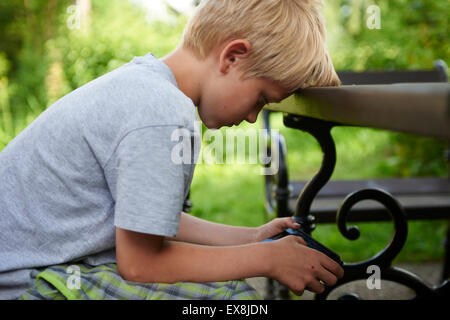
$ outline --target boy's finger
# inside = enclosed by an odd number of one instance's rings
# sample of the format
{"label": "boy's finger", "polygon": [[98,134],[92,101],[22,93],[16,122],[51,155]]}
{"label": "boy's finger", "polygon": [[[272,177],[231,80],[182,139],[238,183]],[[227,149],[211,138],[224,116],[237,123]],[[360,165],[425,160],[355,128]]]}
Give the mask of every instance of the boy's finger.
{"label": "boy's finger", "polygon": [[322,266],[334,274],[339,278],[342,278],[344,274],[344,270],[343,269],[340,265],[330,258],[324,255],[325,257],[321,261]]}
{"label": "boy's finger", "polygon": [[308,290],[313,292],[319,294],[323,293],[325,290],[325,288],[323,284],[318,280],[314,280],[310,282],[307,287]]}
{"label": "boy's finger", "polygon": [[290,217],[288,218],[289,224],[289,226],[295,228],[300,228],[301,226],[300,224],[295,221],[292,217]]}
{"label": "boy's finger", "polygon": [[338,280],[336,275],[335,275],[325,268],[320,268],[318,271],[318,273],[317,278],[324,282],[327,286],[332,286],[336,284],[337,280]]}
{"label": "boy's finger", "polygon": [[302,245],[306,246],[307,244],[303,238],[298,236],[295,236],[296,240],[302,244]]}

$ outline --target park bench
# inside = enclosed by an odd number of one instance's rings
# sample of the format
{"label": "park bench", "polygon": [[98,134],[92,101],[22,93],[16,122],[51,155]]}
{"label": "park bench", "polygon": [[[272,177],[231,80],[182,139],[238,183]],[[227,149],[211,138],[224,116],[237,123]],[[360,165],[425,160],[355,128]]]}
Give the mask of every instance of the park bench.
{"label": "park bench", "polygon": [[[333,172],[336,158],[334,142],[329,131],[336,126],[356,126],[377,128],[422,135],[450,141],[450,88],[447,82],[447,67],[443,61],[437,60],[433,70],[410,71],[395,71],[337,72],[344,86],[333,88],[310,88],[297,93],[279,104],[267,106],[263,111],[263,126],[270,132],[270,114],[274,112],[283,112],[283,120],[286,127],[296,128],[312,134],[318,141],[325,155],[320,170],[311,181],[290,181],[288,176],[286,143],[283,136],[277,132],[269,134],[268,152],[276,150],[275,154],[270,154],[271,162],[267,166],[277,162],[278,172],[274,175],[266,175],[266,209],[270,216],[302,216],[309,223],[303,227],[309,232],[313,231],[316,223],[337,223],[343,235],[349,238],[358,238],[357,232],[346,229],[345,221],[360,222],[393,220],[392,210],[380,201],[356,201],[351,209],[346,208],[345,218],[339,218],[339,213],[344,201],[359,190],[377,189],[386,192],[399,203],[408,220],[450,219],[450,178],[430,177],[351,180],[329,180]],[[448,285],[432,290],[424,286],[416,279],[405,280],[404,273],[390,266],[393,256],[384,262],[385,274],[415,289],[418,294],[429,295],[448,290]],[[450,228],[448,228],[445,244],[445,253],[442,280],[448,279],[450,269]],[[349,272],[348,281],[362,277],[361,269],[357,272]],[[393,240],[391,244],[400,251],[403,244]],[[405,221],[404,236],[406,240],[407,229]],[[356,266],[349,266],[348,270],[357,270]],[[450,162],[450,151],[445,156]]]}

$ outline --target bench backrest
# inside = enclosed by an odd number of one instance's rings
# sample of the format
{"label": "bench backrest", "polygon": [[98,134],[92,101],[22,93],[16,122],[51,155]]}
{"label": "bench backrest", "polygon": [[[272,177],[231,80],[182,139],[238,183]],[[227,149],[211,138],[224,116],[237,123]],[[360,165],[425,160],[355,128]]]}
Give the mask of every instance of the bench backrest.
{"label": "bench backrest", "polygon": [[402,83],[425,82],[448,82],[447,73],[447,66],[443,60],[437,60],[434,62],[435,68],[431,70],[403,70],[381,71],[365,71],[361,72],[347,71],[336,71],[343,85],[348,85],[385,84]]}

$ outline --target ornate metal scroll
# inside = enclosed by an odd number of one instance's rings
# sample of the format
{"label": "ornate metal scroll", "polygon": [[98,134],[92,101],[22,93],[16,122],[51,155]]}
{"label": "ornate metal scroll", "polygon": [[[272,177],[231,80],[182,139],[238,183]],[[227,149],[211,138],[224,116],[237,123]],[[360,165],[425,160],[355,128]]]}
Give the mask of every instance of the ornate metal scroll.
{"label": "ornate metal scroll", "polygon": [[[335,286],[329,287],[321,294],[316,295],[315,299],[326,299],[333,290],[342,285],[357,280],[368,279],[367,268],[372,265],[378,266],[381,271],[381,279],[387,280],[401,284],[415,291],[417,298],[450,297],[450,281],[446,281],[436,287],[430,287],[417,276],[405,270],[391,266],[393,260],[401,250],[406,242],[408,230],[407,225],[407,217],[400,203],[389,193],[380,189],[363,189],[354,192],[347,196],[338,209],[336,221],[341,234],[348,239],[357,240],[361,234],[356,226],[347,227],[346,220],[353,205],[364,200],[373,200],[382,204],[389,211],[394,223],[394,234],[389,244],[380,252],[368,260],[357,263],[344,263],[345,276],[339,280]],[[319,143],[323,153],[323,158],[321,166],[317,174],[304,187],[297,200],[294,215],[301,218],[306,222],[302,227],[305,231],[311,233],[314,229],[314,218],[310,211],[312,202],[320,190],[330,179],[335,167],[336,159],[336,153],[334,141],[331,135],[331,129],[339,124],[301,116],[284,115],[284,124],[288,127],[295,128],[310,133]],[[349,294],[340,298],[344,299],[359,299],[357,295]]]}
{"label": "ornate metal scroll", "polygon": [[335,167],[336,159],[336,151],[334,142],[331,133],[331,129],[337,124],[309,118],[296,116],[286,116],[284,119],[284,124],[288,127],[296,128],[309,133],[318,141],[323,152],[323,160],[320,168],[318,172],[304,187],[297,200],[295,210],[295,215],[310,223],[305,223],[302,227],[306,232],[311,233],[315,227],[313,223],[314,219],[310,212],[312,202],[320,190],[330,179]]}

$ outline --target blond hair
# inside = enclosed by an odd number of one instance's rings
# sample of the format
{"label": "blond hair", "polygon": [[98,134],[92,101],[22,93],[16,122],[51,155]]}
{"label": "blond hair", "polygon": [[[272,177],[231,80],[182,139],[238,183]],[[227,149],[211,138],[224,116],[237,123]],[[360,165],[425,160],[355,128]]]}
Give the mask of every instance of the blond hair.
{"label": "blond hair", "polygon": [[251,45],[250,53],[243,63],[243,70],[246,78],[265,77],[275,81],[290,92],[312,86],[337,86],[341,83],[335,71],[329,55],[326,40],[325,20],[320,11],[323,7],[323,2],[319,0],[203,0],[189,20],[183,34],[179,45],[192,51],[199,59],[204,60],[216,46],[230,39],[247,39]]}

